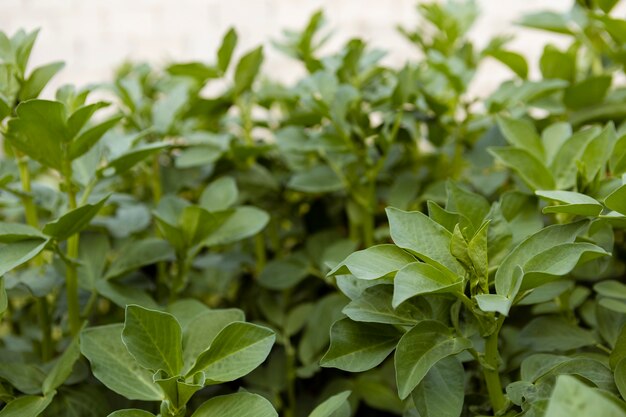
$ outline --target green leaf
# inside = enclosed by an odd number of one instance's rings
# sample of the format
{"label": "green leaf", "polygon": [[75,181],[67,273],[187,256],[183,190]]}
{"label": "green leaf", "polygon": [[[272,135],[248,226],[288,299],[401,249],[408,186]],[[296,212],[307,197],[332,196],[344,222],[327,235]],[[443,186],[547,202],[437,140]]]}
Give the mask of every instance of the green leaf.
{"label": "green leaf", "polygon": [[199,355],[193,367],[187,372],[188,376],[200,371],[204,372],[207,380],[215,382],[226,382],[234,380],[246,375],[260,365],[267,357],[275,341],[275,335],[273,331],[265,327],[243,322],[234,322],[222,329],[212,342],[210,348]]}
{"label": "green leaf", "polygon": [[332,367],[351,372],[361,372],[374,368],[384,361],[396,346],[402,335],[400,331],[393,326],[375,323],[358,323],[346,318],[335,322],[331,328],[331,345],[319,364],[324,367]]}
{"label": "green leaf", "polygon": [[564,142],[555,155],[550,167],[554,177],[555,185],[548,187],[538,187],[538,189],[565,189],[573,187],[576,183],[576,178],[578,167],[578,161],[582,160],[585,151],[590,142],[600,134],[601,130],[597,126],[579,131],[574,134]]}
{"label": "green leaf", "polygon": [[0,412],[0,417],[39,417],[52,401],[56,393],[54,391],[49,395],[41,397],[39,396],[21,396],[9,402]]}
{"label": "green leaf", "polygon": [[488,151],[510,168],[514,170],[520,177],[532,190],[541,189],[551,189],[555,188],[554,179],[549,169],[538,159],[526,150],[507,147],[498,147],[496,148],[489,148]]}
{"label": "green leaf", "polygon": [[[596,344],[597,342],[592,332],[577,326],[563,318],[556,316],[541,316],[534,319],[525,326],[520,333],[519,339],[521,343],[537,352],[564,351],[575,349]],[[547,333],[546,329],[551,329]]]}
{"label": "green leaf", "polygon": [[612,192],[605,198],[604,203],[608,208],[624,215],[626,215],[626,184],[621,186]]}
{"label": "green leaf", "polygon": [[67,121],[68,129],[68,133],[71,138],[75,138],[95,113],[97,110],[107,107],[109,103],[102,101],[83,106],[75,110],[69,117]]}
{"label": "green leaf", "polygon": [[372,280],[380,278],[397,271],[409,263],[415,262],[415,258],[408,253],[394,245],[388,244],[381,244],[351,254],[343,261],[327,274],[330,276],[350,273],[359,279],[368,280]]}
{"label": "green leaf", "polygon": [[7,295],[5,289],[4,281],[4,277],[0,275],[0,318],[2,317],[3,313],[7,310],[8,306],[8,300]]}
{"label": "green leaf", "polygon": [[590,387],[581,382],[575,377],[567,375],[562,375],[558,377],[544,417],[600,416],[605,417],[622,417],[626,416],[626,412],[623,405],[615,399],[599,390]]}
{"label": "green leaf", "polygon": [[237,44],[238,38],[237,34],[234,28],[230,28],[223,38],[222,43],[218,51],[217,56],[217,66],[222,73],[225,73],[227,70],[231,60],[233,52]]}
{"label": "green leaf", "polygon": [[408,212],[392,208],[387,208],[386,210],[389,221],[390,233],[392,239],[396,245],[413,253],[425,262],[439,268],[444,267],[455,273],[462,275],[464,272],[463,268],[453,256],[449,250],[451,235],[449,231],[420,212]]}
{"label": "green leaf", "polygon": [[182,332],[179,324],[172,314],[159,311],[147,309],[137,305],[128,305],[126,309],[124,327],[122,334],[122,338],[129,352],[141,366],[154,371],[161,369],[166,371],[169,376],[177,376],[182,370]]}
{"label": "green leaf", "polygon": [[447,181],[446,186],[448,200],[446,206],[446,211],[458,213],[470,220],[474,229],[478,229],[482,224],[485,217],[490,212],[490,205],[486,198],[478,194],[465,190],[452,181]]}
{"label": "green leaf", "polygon": [[193,365],[196,359],[200,354],[208,349],[217,335],[228,325],[237,321],[243,321],[245,318],[244,313],[238,309],[222,309],[220,310],[208,310],[190,320],[183,333],[183,355],[185,372]]}
{"label": "green leaf", "polygon": [[442,323],[432,320],[426,320],[419,323],[405,334],[400,340],[396,348],[395,359],[396,378],[398,389],[398,393],[401,399],[407,398],[415,388],[424,378],[430,370],[434,366],[441,360],[450,356],[455,355],[471,347],[471,341],[462,337],[456,337],[454,333]]}
{"label": "green leaf", "polygon": [[79,337],[75,337],[55,363],[43,382],[42,389],[44,395],[49,395],[66,381],[72,372],[75,364],[80,357]]}
{"label": "green leaf", "polygon": [[546,161],[551,164],[556,154],[561,147],[572,135],[572,127],[569,123],[563,122],[556,122],[545,128],[542,132],[542,141],[546,154]]}
{"label": "green leaf", "polygon": [[523,55],[511,51],[500,49],[497,50],[489,51],[488,55],[494,58],[502,63],[508,67],[516,74],[522,79],[526,79],[528,75],[528,65]]}
{"label": "green leaf", "polygon": [[116,125],[122,118],[122,116],[117,116],[104,121],[80,133],[72,142],[69,149],[69,159],[73,160],[83,155],[87,152],[101,139],[104,134]]}
{"label": "green leaf", "polygon": [[203,208],[198,206],[189,206],[184,208],[178,222],[183,236],[183,244],[185,248],[191,248],[199,244],[214,233],[223,226],[234,213],[230,211],[210,212]]}
{"label": "green leaf", "polygon": [[563,15],[556,12],[548,11],[544,11],[542,12],[538,12],[525,15],[517,23],[517,24],[528,27],[563,34],[572,34],[569,25],[568,19]]}
{"label": "green leaf", "polygon": [[535,288],[548,282],[555,279],[555,277],[562,276],[570,272],[578,264],[598,257],[610,255],[604,249],[589,243],[576,242],[574,243],[564,243],[545,250],[527,261],[524,265],[524,270],[525,274],[520,289],[525,290]]}
{"label": "green leaf", "polygon": [[524,265],[532,258],[553,247],[561,244],[573,242],[578,235],[587,226],[587,222],[582,221],[574,223],[562,225],[553,225],[545,228],[527,238],[511,251],[507,257],[502,262],[495,275],[495,284],[497,294],[513,298],[518,294],[515,288],[517,284],[514,279],[514,275],[515,269],[521,266],[524,270]]}
{"label": "green leaf", "polygon": [[245,54],[239,61],[235,69],[234,80],[234,93],[236,96],[250,89],[260,69],[263,59],[263,49],[261,45],[259,47]]}
{"label": "green leaf", "polygon": [[81,332],[80,341],[81,351],[91,364],[93,375],[111,390],[131,400],[152,401],[159,401],[163,399],[163,394],[160,388],[153,381],[153,373],[140,366],[130,354],[122,340],[123,324],[118,324],[88,328]]}
{"label": "green leaf", "polygon": [[620,394],[623,399],[626,395],[626,360],[622,359],[617,364],[614,371],[614,379]]}
{"label": "green leaf", "polygon": [[291,256],[283,259],[274,259],[267,263],[266,267],[261,272],[258,279],[258,283],[263,287],[274,290],[283,290],[294,286],[310,275],[310,266],[307,259],[297,256]]}
{"label": "green leaf", "polygon": [[494,294],[478,294],[473,297],[477,302],[480,309],[485,312],[497,312],[504,315],[508,315],[510,308],[512,304],[512,300],[508,297],[502,295]]}
{"label": "green leaf", "polygon": [[334,395],[327,399],[316,407],[309,415],[309,417],[333,417],[335,412],[347,403],[348,398],[351,394],[351,391],[344,391],[335,395]]}
{"label": "green leaf", "polygon": [[66,110],[64,105],[59,102],[35,99],[20,103],[16,110],[17,118],[9,120],[6,139],[16,148],[33,159],[48,167],[53,168],[60,172],[62,169],[64,152],[62,148],[62,144],[71,140],[66,123]]}
{"label": "green leaf", "polygon": [[22,240],[0,246],[0,276],[3,275],[33,258],[39,254],[44,249],[48,243],[48,240],[40,239],[29,239],[27,240]]}
{"label": "green leaf", "polygon": [[465,397],[465,372],[462,363],[455,357],[448,357],[441,360],[430,369],[424,378],[412,393],[412,398],[419,413],[420,417],[459,417],[463,409],[463,405]]}
{"label": "green leaf", "polygon": [[397,325],[414,325],[419,321],[427,318],[429,311],[411,303],[402,304],[401,306],[392,305],[392,299],[394,291],[394,287],[390,285],[384,284],[371,287],[365,289],[360,296],[352,301],[343,309],[343,313],[351,319],[360,322],[370,322]]}
{"label": "green leaf", "polygon": [[571,82],[575,80],[576,74],[576,54],[569,51],[563,52],[553,45],[549,44],[544,47],[540,60],[540,67],[542,75],[545,79],[558,78]]}
{"label": "green leaf", "polygon": [[187,83],[181,82],[166,92],[165,96],[156,101],[152,108],[152,116],[154,129],[159,133],[166,134],[172,130],[174,124],[186,105],[189,103],[189,87]]}
{"label": "green leaf", "polygon": [[162,239],[154,238],[147,238],[137,241],[131,242],[120,249],[119,254],[112,262],[105,275],[104,279],[111,279],[125,274],[140,268],[144,266],[154,264],[158,262],[173,259],[174,255],[173,249],[168,242]]}
{"label": "green leaf", "polygon": [[408,299],[418,295],[433,293],[453,293],[462,291],[464,284],[462,277],[421,262],[414,262],[407,265],[396,274],[394,281],[393,307],[396,308]]}
{"label": "green leaf", "polygon": [[172,408],[177,409],[181,408],[187,404],[187,403],[196,392],[203,388],[204,380],[203,376],[199,375],[193,378],[193,381],[187,382],[178,376],[167,377],[164,371],[157,371],[154,376],[154,382],[161,387],[165,395],[165,400],[169,402],[173,407]]}
{"label": "green leaf", "polygon": [[119,175],[127,171],[140,162],[152,155],[170,147],[170,145],[166,143],[152,143],[150,144],[138,146],[108,161],[106,167],[102,168],[101,172],[113,171],[115,173]]}
{"label": "green leaf", "polygon": [[543,161],[545,152],[542,144],[541,139],[532,123],[526,120],[520,119],[515,119],[501,116],[497,118],[498,125],[503,135],[508,142],[515,147],[526,151],[535,157],[538,161]]}
{"label": "green leaf", "polygon": [[93,204],[87,204],[67,212],[57,219],[46,224],[43,229],[43,233],[54,238],[55,239],[61,241],[65,240],[87,227],[91,221],[98,213],[108,199],[108,196]]}
{"label": "green leaf", "polygon": [[19,93],[19,101],[23,102],[27,100],[37,98],[46,85],[65,65],[63,62],[55,62],[38,67],[34,70],[31,73],[22,86]]}
{"label": "green leaf", "polygon": [[565,213],[586,216],[598,216],[604,207],[596,200],[584,194],[570,191],[561,191],[557,190],[553,191],[549,191],[537,190],[535,194],[549,201],[555,201],[561,204],[547,206],[543,209],[543,213]]}
{"label": "green leaf", "polygon": [[288,183],[288,187],[297,191],[309,193],[329,193],[341,190],[345,187],[341,179],[333,170],[326,166],[322,165],[318,165],[306,171],[299,172],[292,176]]}
{"label": "green leaf", "polygon": [[208,185],[201,194],[199,201],[199,205],[210,212],[225,210],[231,207],[236,201],[238,197],[238,191],[236,181],[231,177],[221,177]]}
{"label": "green leaf", "polygon": [[108,417],[155,417],[155,415],[149,412],[139,409],[126,409],[124,410],[119,410],[112,413],[107,416]]}
{"label": "green leaf", "polygon": [[261,231],[266,226],[269,221],[269,216],[267,212],[252,206],[242,206],[234,209],[234,213],[223,222],[223,224],[219,227],[204,240],[203,244],[207,246],[222,245],[231,243],[253,236]]}
{"label": "green leaf", "polygon": [[599,75],[585,78],[581,81],[565,89],[563,99],[564,104],[570,108],[576,110],[596,105],[603,101],[611,85],[612,79],[612,75]]}
{"label": "green leaf", "polygon": [[0,243],[11,243],[33,239],[45,239],[46,237],[37,229],[31,226],[25,224],[0,222]]}
{"label": "green leaf", "polygon": [[124,308],[128,305],[132,304],[136,304],[146,308],[155,309],[159,309],[158,305],[146,291],[137,287],[125,285],[109,280],[103,279],[96,281],[95,288],[99,294],[108,299],[119,307]]}
{"label": "green leaf", "polygon": [[214,397],[202,404],[192,415],[192,417],[214,417],[218,416],[223,417],[278,417],[278,413],[274,409],[270,402],[259,395],[246,392],[238,392],[238,393]]}

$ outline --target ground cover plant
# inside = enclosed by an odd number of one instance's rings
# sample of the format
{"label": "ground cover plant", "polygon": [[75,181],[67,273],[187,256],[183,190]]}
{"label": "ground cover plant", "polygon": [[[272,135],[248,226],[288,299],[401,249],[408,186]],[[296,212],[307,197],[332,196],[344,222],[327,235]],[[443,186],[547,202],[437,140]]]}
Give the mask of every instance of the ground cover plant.
{"label": "ground cover plant", "polygon": [[[121,64],[111,81],[83,88],[63,85],[50,100],[39,98],[45,86],[64,67],[60,61],[34,68],[27,63],[39,32],[0,33],[0,130],[3,146],[0,173],[0,416],[322,417],[377,416],[436,417],[483,416],[626,416],[626,302],[624,228],[626,224],[626,132],[623,78],[626,23],[614,10],[617,0],[577,1],[566,14],[543,11],[519,18],[518,25],[560,34],[572,42],[565,50],[546,44],[538,64],[507,48],[508,36],[497,37],[479,48],[466,35],[480,12],[471,1],[419,4],[417,28],[398,28],[419,56],[397,69],[383,64],[384,53],[355,38],[335,52],[323,48],[329,32],[323,12],[315,13],[303,28],[286,30],[272,45],[302,64],[306,75],[290,86],[264,76],[262,46],[236,55],[237,32],[228,30],[214,58],[201,62],[176,62],[157,68],[145,63]],[[496,60],[510,70],[510,78],[485,98],[469,97],[468,88],[484,60]],[[536,64],[541,75],[529,79],[530,67]]]}

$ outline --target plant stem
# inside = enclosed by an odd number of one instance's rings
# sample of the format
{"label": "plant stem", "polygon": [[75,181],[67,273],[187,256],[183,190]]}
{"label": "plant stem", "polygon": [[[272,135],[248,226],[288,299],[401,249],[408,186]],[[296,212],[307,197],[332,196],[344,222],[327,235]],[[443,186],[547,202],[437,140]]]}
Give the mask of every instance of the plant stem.
{"label": "plant stem", "polygon": [[296,413],[296,404],[295,383],[296,379],[295,362],[295,350],[291,344],[289,337],[285,337],[286,368],[287,401],[287,408],[284,412],[284,417],[295,417]]}
{"label": "plant stem", "polygon": [[152,188],[153,200],[156,206],[159,203],[162,196],[162,192],[161,177],[160,168],[159,155],[158,153],[154,155],[152,161],[151,184]]}
{"label": "plant stem", "polygon": [[[22,188],[24,194],[21,198],[25,213],[26,223],[35,228],[39,228],[39,223],[37,210],[32,198],[31,191],[32,191],[31,184],[30,173],[28,169],[28,164],[27,160],[16,153],[16,157],[19,171]],[[39,325],[42,334],[41,349],[41,355],[43,363],[49,361],[53,355],[53,351],[51,331],[51,322],[49,314],[48,302],[45,296],[36,298],[36,305]],[[33,259],[33,265],[40,265],[42,260],[39,255]]]}
{"label": "plant stem", "polygon": [[[78,288],[77,270],[75,264],[70,262],[66,267],[66,289],[69,321],[71,334],[73,337],[80,331],[81,325],[80,310]],[[69,160],[66,164],[64,176],[67,196],[68,200],[69,210],[77,209],[76,194],[72,184],[72,172]],[[66,254],[70,261],[74,260],[78,257],[79,241],[79,234],[77,233],[68,238],[67,243],[67,250]]]}
{"label": "plant stem", "polygon": [[22,157],[18,156],[17,161],[21,182],[22,187],[24,194],[21,199],[24,207],[27,224],[38,229],[38,218],[37,211],[32,199],[31,193],[32,189],[31,188],[30,173],[29,173],[27,160]]}
{"label": "plant stem", "polygon": [[266,264],[267,258],[266,251],[265,238],[262,232],[259,232],[255,237],[255,246],[256,266],[257,278],[261,272],[264,268]]}
{"label": "plant stem", "polygon": [[499,332],[505,316],[500,316],[497,321],[496,330],[486,339],[483,372],[488,393],[494,414],[496,414],[506,407],[506,400],[504,396],[499,371],[499,364],[500,360],[498,350]]}

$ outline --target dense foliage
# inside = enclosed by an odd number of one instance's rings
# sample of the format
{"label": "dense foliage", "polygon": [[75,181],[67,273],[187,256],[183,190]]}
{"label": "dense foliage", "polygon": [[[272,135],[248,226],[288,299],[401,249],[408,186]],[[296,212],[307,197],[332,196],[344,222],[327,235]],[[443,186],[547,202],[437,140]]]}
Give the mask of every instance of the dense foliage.
{"label": "dense foliage", "polygon": [[[175,62],[161,69],[131,62],[117,69],[113,82],[81,88],[62,86],[51,101],[37,97],[64,64],[54,63],[32,69],[27,65],[38,31],[0,34],[0,129],[4,148],[0,177],[0,416],[220,417],[332,417],[400,415],[410,417],[509,416],[626,416],[626,245],[626,89],[620,85],[626,61],[626,22],[611,14],[618,0],[578,0],[568,13],[541,12],[523,17],[517,24],[562,35],[572,41],[566,50],[546,44],[538,64],[542,76],[531,79],[525,56],[507,49],[508,37],[496,37],[480,50],[466,36],[479,13],[472,2],[420,4],[417,29],[399,28],[421,57],[397,69],[381,64],[384,53],[355,38],[334,54],[321,54],[327,35],[323,13],[315,13],[302,31],[287,31],[273,45],[301,63],[307,75],[288,86],[262,76],[263,48],[253,49],[231,63],[238,35],[230,29],[212,62]],[[512,78],[483,99],[466,93],[483,60],[494,59],[509,68]]]}

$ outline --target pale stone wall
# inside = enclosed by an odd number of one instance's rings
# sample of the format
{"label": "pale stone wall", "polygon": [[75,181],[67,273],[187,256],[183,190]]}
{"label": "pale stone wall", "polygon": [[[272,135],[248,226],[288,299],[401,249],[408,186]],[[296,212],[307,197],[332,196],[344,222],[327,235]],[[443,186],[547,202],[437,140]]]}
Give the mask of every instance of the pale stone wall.
{"label": "pale stone wall", "polygon": [[[268,40],[279,38],[283,28],[302,28],[312,11],[323,8],[335,35],[329,49],[352,37],[363,37],[375,46],[390,50],[387,62],[400,65],[415,55],[415,50],[394,30],[397,24],[408,26],[416,23],[415,0],[0,0],[0,29],[10,33],[19,28],[41,28],[40,36],[33,54],[33,64],[62,60],[66,61],[66,67],[46,92],[48,96],[57,85],[70,82],[80,85],[108,80],[114,67],[125,59],[144,60],[157,63],[169,60],[212,60],[222,35],[230,26],[235,26],[240,36],[239,54],[261,43],[266,45],[265,73],[272,77],[290,80],[298,77],[299,67],[272,48]],[[517,37],[512,47],[536,60],[546,39],[562,44],[564,39],[512,26],[512,21],[526,12],[543,9],[568,10],[573,0],[478,0],[483,12],[471,34],[481,46],[491,35],[502,33],[514,33]],[[511,73],[492,61],[481,72],[472,89],[479,94],[489,91]]]}

